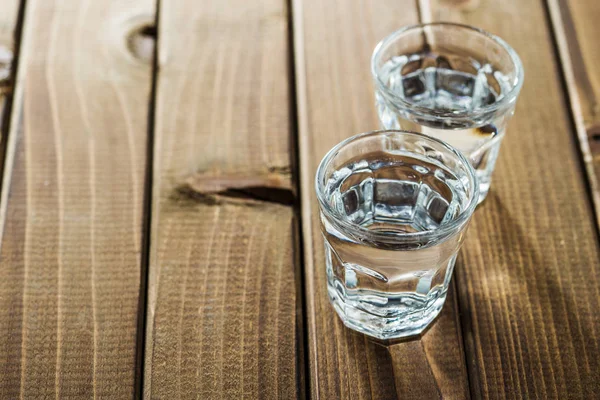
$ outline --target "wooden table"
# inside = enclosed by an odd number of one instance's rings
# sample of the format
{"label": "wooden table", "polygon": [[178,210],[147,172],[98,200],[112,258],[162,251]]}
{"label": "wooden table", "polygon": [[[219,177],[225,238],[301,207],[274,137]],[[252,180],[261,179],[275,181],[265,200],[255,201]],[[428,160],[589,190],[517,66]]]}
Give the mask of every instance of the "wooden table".
{"label": "wooden table", "polygon": [[[181,0],[0,0],[0,59],[3,173],[0,206],[0,399],[177,398],[450,399],[478,398],[600,399],[600,254],[598,227],[600,204],[600,2],[594,0]],[[525,84],[498,161],[492,191],[475,216],[457,266],[450,294],[440,318],[420,339],[391,344],[378,343],[343,327],[326,300],[324,259],[312,181],[316,165],[327,150],[342,138],[378,127],[368,61],[377,40],[401,26],[419,21],[448,20],[476,25],[504,37],[521,55],[526,71]]]}

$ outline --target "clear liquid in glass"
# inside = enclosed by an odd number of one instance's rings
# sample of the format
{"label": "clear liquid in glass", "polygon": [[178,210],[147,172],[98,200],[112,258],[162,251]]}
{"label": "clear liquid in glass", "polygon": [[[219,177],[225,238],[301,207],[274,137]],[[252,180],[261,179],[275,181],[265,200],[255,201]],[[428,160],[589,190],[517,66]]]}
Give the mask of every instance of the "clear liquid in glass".
{"label": "clear liquid in glass", "polygon": [[[475,112],[485,106],[493,104],[501,99],[511,88],[508,78],[489,64],[481,64],[474,59],[428,52],[396,56],[387,61],[381,68],[380,77],[388,88],[396,95],[412,105],[429,110],[431,116],[455,113]],[[480,200],[486,197],[491,181],[491,176],[498,154],[501,140],[504,134],[507,122],[511,115],[513,109],[487,113],[472,119],[462,118],[458,120],[450,118],[425,118],[406,110],[406,105],[396,104],[393,99],[377,90],[376,97],[380,121],[385,129],[402,129],[420,132],[444,141],[458,149],[469,159],[476,171],[480,184]]]}
{"label": "clear liquid in glass", "polygon": [[[337,312],[349,327],[382,339],[420,333],[437,315],[443,306],[458,249],[464,235],[462,230],[439,242],[426,239],[409,244],[382,242],[346,233],[322,215],[322,228],[324,233],[329,297]],[[462,181],[445,168],[414,155],[376,151],[351,160],[332,174],[326,185],[325,192],[332,208],[337,210],[346,222],[359,225],[371,232],[385,232],[391,236],[426,231],[434,231],[455,218],[465,209],[467,196]]]}

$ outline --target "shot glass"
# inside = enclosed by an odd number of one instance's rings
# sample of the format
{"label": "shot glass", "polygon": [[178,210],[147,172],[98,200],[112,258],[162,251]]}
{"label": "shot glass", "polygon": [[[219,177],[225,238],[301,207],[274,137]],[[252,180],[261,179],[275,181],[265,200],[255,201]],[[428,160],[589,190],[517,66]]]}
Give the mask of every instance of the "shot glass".
{"label": "shot glass", "polygon": [[491,182],[491,177],[508,122],[514,112],[515,104],[523,82],[523,68],[517,53],[501,38],[476,28],[464,25],[449,23],[432,23],[405,27],[382,40],[375,48],[371,62],[371,67],[375,85],[376,106],[382,126],[386,129],[405,129],[422,133],[443,140],[461,151],[469,160],[476,170],[480,186],[480,203],[487,196]]}
{"label": "shot glass", "polygon": [[466,229],[477,203],[479,191],[474,169],[461,153],[444,142],[415,132],[389,130],[365,133],[350,138],[336,145],[321,161],[316,174],[316,190],[320,208],[321,229],[324,237],[328,294],[333,307],[346,326],[376,338],[385,339],[404,337],[421,333],[435,318],[443,307],[457,254],[465,236]]}

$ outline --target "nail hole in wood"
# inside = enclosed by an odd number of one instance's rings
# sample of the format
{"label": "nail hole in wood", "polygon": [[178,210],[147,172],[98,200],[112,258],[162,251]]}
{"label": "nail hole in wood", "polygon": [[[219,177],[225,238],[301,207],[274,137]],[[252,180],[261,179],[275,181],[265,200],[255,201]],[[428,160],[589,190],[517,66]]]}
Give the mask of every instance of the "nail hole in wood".
{"label": "nail hole in wood", "polygon": [[480,0],[445,0],[445,4],[449,6],[454,7],[462,11],[472,11],[476,9],[479,5],[480,4]]}
{"label": "nail hole in wood", "polygon": [[152,25],[148,25],[144,26],[140,29],[139,34],[144,37],[147,38],[155,40],[156,38],[157,30],[156,32],[156,27]]}
{"label": "nail hole in wood", "polygon": [[132,30],[128,36],[127,44],[129,50],[135,58],[148,63],[152,61],[157,34],[156,27],[150,24],[145,24]]}
{"label": "nail hole in wood", "polygon": [[600,142],[600,126],[596,125],[592,126],[587,129],[588,135],[588,136],[592,141],[596,142]]}

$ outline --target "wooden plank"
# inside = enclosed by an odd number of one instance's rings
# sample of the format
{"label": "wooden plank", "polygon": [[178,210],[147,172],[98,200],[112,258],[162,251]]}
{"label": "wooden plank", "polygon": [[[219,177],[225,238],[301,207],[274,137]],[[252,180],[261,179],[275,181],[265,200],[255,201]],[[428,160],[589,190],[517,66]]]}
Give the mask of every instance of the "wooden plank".
{"label": "wooden plank", "polygon": [[297,81],[303,227],[304,234],[308,331],[309,335],[310,385],[312,397],[316,399],[381,399],[398,397],[403,399],[468,398],[468,385],[453,288],[439,319],[420,339],[389,345],[378,343],[345,328],[333,311],[327,299],[323,244],[318,223],[318,210],[313,188],[314,172],[319,162],[328,149],[341,140],[357,133],[376,129],[379,125],[375,109],[369,64],[371,52],[380,39],[403,25],[417,22],[418,16],[415,2],[411,0],[370,2],[342,0],[332,1],[305,0],[294,2],[295,57]]}
{"label": "wooden plank", "polygon": [[[8,132],[9,111],[11,102],[14,79],[14,71],[15,67],[14,63],[17,50],[16,36],[17,36],[18,13],[20,4],[20,0],[1,0],[0,5],[3,14],[0,17],[0,125],[0,130],[4,139],[0,145],[0,148],[4,150],[5,137]],[[0,165],[3,164],[3,158],[0,158]]]}
{"label": "wooden plank", "polygon": [[509,42],[521,56],[525,70],[525,82],[515,113],[502,146],[490,194],[477,211],[471,226],[457,277],[464,333],[473,394],[477,398],[598,398],[600,394],[600,354],[599,350],[600,314],[600,251],[591,207],[580,162],[575,135],[572,129],[552,42],[552,35],[543,2],[508,0],[501,2],[475,2],[433,0],[422,2],[424,15],[433,19],[473,24],[499,35]]}
{"label": "wooden plank", "polygon": [[[13,88],[14,74],[14,55],[16,51],[16,44],[14,39],[16,34],[19,3],[19,0],[2,0],[0,6],[3,11],[0,17],[0,101],[1,141],[0,148],[4,149],[6,145],[6,137],[8,126],[8,107]],[[11,365],[13,358],[11,352],[19,355],[20,345],[13,341],[15,345],[11,347],[5,340],[0,339],[0,343],[6,347],[0,347],[0,394],[17,396],[18,391],[10,390],[10,385],[14,385],[14,380],[19,370]],[[0,311],[0,332],[5,338],[9,335],[11,327],[15,327],[16,320],[9,317],[6,309],[5,312]],[[11,289],[0,284],[0,303],[4,303],[4,296],[12,296]],[[3,155],[0,164],[5,164]],[[17,297],[19,291],[17,290],[15,294]]]}
{"label": "wooden plank", "polygon": [[577,132],[596,211],[596,220],[600,228],[600,78],[600,74],[595,67],[600,61],[600,48],[595,42],[600,35],[600,27],[598,23],[600,16],[600,3],[593,0],[574,1],[568,0],[547,0],[562,64],[562,68],[567,85],[571,109]]}
{"label": "wooden plank", "polygon": [[138,60],[128,52],[126,37],[132,29],[153,16],[153,2],[149,0],[95,2],[74,0],[28,0],[7,155],[1,206],[0,301],[0,398],[132,398],[135,390],[137,324],[141,269],[140,256],[148,107],[151,83],[151,66]]}
{"label": "wooden plank", "polygon": [[293,208],[285,202],[293,201],[290,167],[290,84],[287,7],[285,0],[263,0],[256,2],[237,0],[219,1],[172,0],[161,5],[159,28],[159,68],[156,116],[152,225],[145,376],[145,398],[298,398],[303,391],[301,357],[302,336],[293,241]]}

